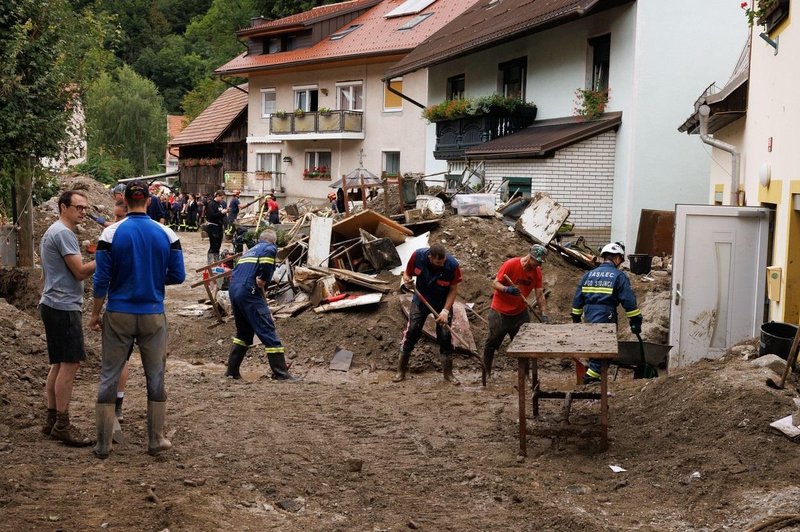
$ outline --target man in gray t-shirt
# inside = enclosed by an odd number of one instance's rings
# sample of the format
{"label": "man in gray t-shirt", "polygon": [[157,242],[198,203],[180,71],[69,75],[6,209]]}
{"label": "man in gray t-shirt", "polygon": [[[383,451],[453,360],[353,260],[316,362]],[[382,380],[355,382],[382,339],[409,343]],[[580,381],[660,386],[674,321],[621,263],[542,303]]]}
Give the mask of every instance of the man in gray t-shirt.
{"label": "man in gray t-shirt", "polygon": [[78,446],[92,445],[92,441],[81,433],[69,420],[69,408],[75,376],[80,366],[80,362],[86,358],[83,339],[82,316],[84,285],[83,280],[91,277],[95,269],[95,261],[83,262],[79,244],[74,230],[87,216],[88,201],[85,195],[78,191],[66,191],[58,198],[59,219],[48,228],[41,240],[40,256],[44,279],[42,296],[39,307],[47,338],[50,368],[46,383],[47,419],[42,432],[69,445]]}

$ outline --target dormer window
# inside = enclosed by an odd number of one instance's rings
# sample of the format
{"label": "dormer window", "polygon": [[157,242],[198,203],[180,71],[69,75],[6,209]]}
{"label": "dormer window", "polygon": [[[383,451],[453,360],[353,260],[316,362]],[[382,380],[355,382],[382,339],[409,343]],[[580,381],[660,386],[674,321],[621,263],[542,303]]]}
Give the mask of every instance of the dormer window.
{"label": "dormer window", "polygon": [[384,16],[385,18],[389,18],[410,15],[414,15],[419,13],[435,2],[435,0],[406,0],[405,2],[385,15]]}
{"label": "dormer window", "polygon": [[357,29],[362,26],[359,24],[355,24],[357,25],[352,25],[345,29],[331,35],[330,38],[331,41],[341,40],[342,39]]}
{"label": "dormer window", "polygon": [[426,13],[417,16],[413,18],[398,28],[398,30],[407,30],[411,29],[415,27],[424,21],[428,18],[434,14],[432,13]]}

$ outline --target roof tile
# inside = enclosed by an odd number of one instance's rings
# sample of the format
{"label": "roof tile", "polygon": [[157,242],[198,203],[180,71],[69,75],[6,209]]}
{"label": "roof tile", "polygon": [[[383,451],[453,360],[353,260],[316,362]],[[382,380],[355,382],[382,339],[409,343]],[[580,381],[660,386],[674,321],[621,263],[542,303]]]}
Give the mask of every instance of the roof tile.
{"label": "roof tile", "polygon": [[321,63],[326,61],[406,53],[414,48],[464,11],[476,0],[438,0],[420,13],[434,13],[424,21],[410,30],[397,30],[408,21],[410,17],[405,16],[389,18],[383,16],[401,4],[403,0],[384,0],[359,17],[348,23],[347,26],[361,24],[359,28],[340,40],[333,41],[327,38],[308,48],[263,55],[249,55],[243,54],[217,69],[216,73],[225,75],[283,68],[303,64]]}
{"label": "roof tile", "polygon": [[239,114],[246,109],[248,103],[247,84],[241,84],[238,88],[232,87],[228,89],[201,113],[176,137],[169,142],[170,146],[181,146],[212,143],[222,134]]}

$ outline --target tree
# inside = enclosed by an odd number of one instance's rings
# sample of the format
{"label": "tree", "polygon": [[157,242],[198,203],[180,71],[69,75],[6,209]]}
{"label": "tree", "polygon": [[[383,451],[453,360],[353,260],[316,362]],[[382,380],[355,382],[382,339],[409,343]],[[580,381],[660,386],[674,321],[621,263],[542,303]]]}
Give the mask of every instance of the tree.
{"label": "tree", "polygon": [[182,101],[182,106],[184,113],[184,123],[187,124],[193,120],[219,96],[229,87],[217,77],[209,77],[200,81],[196,87],[185,95]]}
{"label": "tree", "polygon": [[178,35],[170,35],[165,39],[163,47],[157,50],[145,49],[133,66],[136,71],[154,82],[162,94],[167,110],[172,113],[180,112],[181,99],[189,91],[202,79],[209,74],[210,67],[206,61],[187,47],[184,37]]}
{"label": "tree", "polygon": [[167,129],[166,113],[161,96],[153,82],[140,76],[128,65],[124,65],[111,75],[104,73],[91,85],[86,98],[86,123],[90,157],[94,153],[104,152],[117,158],[129,161],[137,173],[144,174],[157,171],[163,162],[167,139]]}

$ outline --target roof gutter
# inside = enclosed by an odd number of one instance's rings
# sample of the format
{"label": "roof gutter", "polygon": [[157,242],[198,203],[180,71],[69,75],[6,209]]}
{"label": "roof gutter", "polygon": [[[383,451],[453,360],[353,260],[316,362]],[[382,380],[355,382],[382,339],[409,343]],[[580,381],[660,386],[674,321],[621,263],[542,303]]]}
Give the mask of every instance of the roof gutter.
{"label": "roof gutter", "polygon": [[422,109],[426,109],[426,106],[418,102],[397,90],[392,87],[391,86],[392,79],[398,79],[396,78],[388,78],[384,80],[386,89],[391,93],[392,93]]}
{"label": "roof gutter", "polygon": [[700,135],[701,140],[705,143],[729,153],[732,155],[732,163],[730,193],[730,205],[739,205],[740,177],[740,160],[741,156],[739,151],[735,146],[716,139],[708,133],[708,120],[710,113],[710,107],[707,105],[702,105],[699,109]]}

